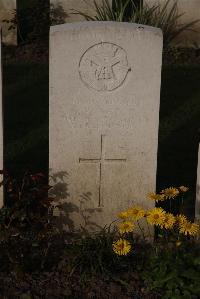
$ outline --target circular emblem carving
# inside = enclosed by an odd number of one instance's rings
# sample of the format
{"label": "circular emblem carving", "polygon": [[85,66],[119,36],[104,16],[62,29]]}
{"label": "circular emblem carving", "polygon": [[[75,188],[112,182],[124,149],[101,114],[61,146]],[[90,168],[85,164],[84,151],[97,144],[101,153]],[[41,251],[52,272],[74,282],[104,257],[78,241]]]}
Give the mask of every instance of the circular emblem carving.
{"label": "circular emblem carving", "polygon": [[83,54],[80,60],[79,67],[79,71],[81,80],[89,87],[94,89],[98,91],[111,91],[117,88],[122,85],[127,75],[130,70],[128,63],[127,56],[125,50],[119,46],[112,43],[102,42],[91,47]]}

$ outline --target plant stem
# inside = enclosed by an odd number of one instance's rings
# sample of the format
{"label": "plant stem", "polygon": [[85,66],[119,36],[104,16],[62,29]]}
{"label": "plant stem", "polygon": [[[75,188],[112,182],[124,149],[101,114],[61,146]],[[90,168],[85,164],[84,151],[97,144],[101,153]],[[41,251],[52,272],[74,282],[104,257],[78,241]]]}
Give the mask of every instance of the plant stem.
{"label": "plant stem", "polygon": [[138,220],[137,219],[137,223],[140,230],[142,234],[144,240],[146,240],[144,233],[144,231],[141,226]]}
{"label": "plant stem", "polygon": [[154,238],[153,237],[151,233],[150,227],[148,222],[146,221],[149,235],[150,239]]}

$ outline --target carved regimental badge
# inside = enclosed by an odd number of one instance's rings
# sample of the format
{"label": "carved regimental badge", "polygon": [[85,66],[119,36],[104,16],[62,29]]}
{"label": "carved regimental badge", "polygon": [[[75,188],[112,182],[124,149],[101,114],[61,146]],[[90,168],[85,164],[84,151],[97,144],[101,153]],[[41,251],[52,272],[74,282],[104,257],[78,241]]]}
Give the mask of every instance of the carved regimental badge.
{"label": "carved regimental badge", "polygon": [[81,79],[87,86],[94,89],[98,91],[111,91],[117,88],[122,85],[125,80],[130,69],[128,62],[126,53],[124,49],[112,43],[102,42],[91,47],[83,54],[80,60],[79,67],[79,71]]}

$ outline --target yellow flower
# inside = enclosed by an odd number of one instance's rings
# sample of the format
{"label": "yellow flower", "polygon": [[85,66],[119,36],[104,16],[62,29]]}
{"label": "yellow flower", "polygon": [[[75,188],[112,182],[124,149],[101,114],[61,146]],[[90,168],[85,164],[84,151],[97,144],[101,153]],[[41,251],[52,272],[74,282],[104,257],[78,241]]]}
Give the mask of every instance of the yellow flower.
{"label": "yellow flower", "polygon": [[113,246],[113,251],[118,255],[126,255],[130,252],[131,248],[131,246],[129,242],[127,240],[123,239],[120,238],[118,241],[114,242],[112,246]]}
{"label": "yellow flower", "polygon": [[132,232],[134,230],[135,226],[131,221],[126,221],[119,223],[118,226],[119,231],[121,234],[126,233]]}
{"label": "yellow flower", "polygon": [[129,215],[127,211],[126,211],[122,211],[124,212],[120,212],[117,216],[119,217],[117,218],[126,219],[130,216]]}
{"label": "yellow flower", "polygon": [[148,193],[147,198],[156,202],[161,201],[163,201],[165,198],[164,194],[157,194],[154,192],[150,192],[152,193]]}
{"label": "yellow flower", "polygon": [[187,222],[183,222],[180,226],[179,232],[185,234],[185,235],[189,235],[193,236],[196,235],[199,231],[199,225],[194,223],[189,222],[191,221],[185,221]]}
{"label": "yellow flower", "polygon": [[152,225],[163,225],[165,220],[165,216],[166,212],[161,208],[155,208],[151,210],[148,213],[147,218],[147,222]]}
{"label": "yellow flower", "polygon": [[190,189],[189,188],[184,186],[180,186],[179,188],[181,192],[186,192]]}
{"label": "yellow flower", "polygon": [[185,215],[181,214],[180,214],[176,216],[176,220],[179,226],[188,221]]}
{"label": "yellow flower", "polygon": [[171,187],[169,188],[167,188],[161,191],[161,192],[165,197],[167,199],[171,199],[176,197],[177,195],[178,197],[179,191],[177,188]]}
{"label": "yellow flower", "polygon": [[133,218],[134,220],[138,220],[143,217],[144,217],[145,213],[145,210],[142,208],[138,206],[135,206],[131,208],[128,210],[129,217]]}
{"label": "yellow flower", "polygon": [[165,215],[165,219],[163,224],[159,225],[162,227],[160,228],[171,229],[173,227],[176,221],[176,220],[175,216],[171,213],[166,213]]}

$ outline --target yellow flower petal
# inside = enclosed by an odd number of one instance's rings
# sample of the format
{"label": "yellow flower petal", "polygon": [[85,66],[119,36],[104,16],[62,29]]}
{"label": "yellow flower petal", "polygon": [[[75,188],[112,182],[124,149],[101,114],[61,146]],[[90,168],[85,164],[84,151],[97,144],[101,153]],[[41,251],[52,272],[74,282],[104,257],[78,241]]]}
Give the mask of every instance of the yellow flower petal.
{"label": "yellow flower petal", "polygon": [[156,202],[161,201],[163,201],[165,198],[164,194],[157,194],[154,192],[150,192],[152,193],[148,193],[147,198],[150,200],[152,200]]}
{"label": "yellow flower petal", "polygon": [[166,212],[161,208],[155,208],[151,210],[150,210],[147,215],[147,222],[152,225],[162,225],[164,224]]}
{"label": "yellow flower petal", "polygon": [[176,221],[179,226],[183,224],[183,223],[188,221],[185,215],[181,214],[180,214],[176,216]]}
{"label": "yellow flower petal", "polygon": [[126,221],[119,223],[118,226],[119,231],[121,234],[126,233],[132,232],[134,230],[135,226],[131,221]]}
{"label": "yellow flower petal", "polygon": [[172,229],[176,221],[176,220],[175,216],[171,213],[167,213],[166,212],[165,217],[163,224],[160,225],[162,229],[163,228],[168,229]]}
{"label": "yellow flower petal", "polygon": [[195,223],[191,223],[190,221],[185,221],[187,222],[183,222],[180,226],[179,232],[184,234],[187,235],[193,236],[197,234],[198,234],[199,230],[199,225]]}
{"label": "yellow flower petal", "polygon": [[165,197],[167,199],[171,199],[177,197],[179,194],[179,190],[177,188],[171,187],[169,188],[167,188],[161,191],[161,192]]}
{"label": "yellow flower petal", "polygon": [[129,217],[130,217],[135,220],[139,220],[140,218],[144,217],[145,213],[145,211],[142,207],[136,206],[131,207],[128,211]]}
{"label": "yellow flower petal", "polygon": [[117,216],[117,217],[122,219],[126,219],[130,216],[129,215],[127,211],[122,211],[124,212],[120,212]]}
{"label": "yellow flower petal", "polygon": [[189,188],[184,186],[180,186],[179,189],[181,192],[186,192],[190,189]]}
{"label": "yellow flower petal", "polygon": [[130,252],[131,248],[131,245],[127,240],[123,239],[120,238],[119,240],[113,243],[112,248],[113,246],[113,251],[118,255],[126,255]]}

